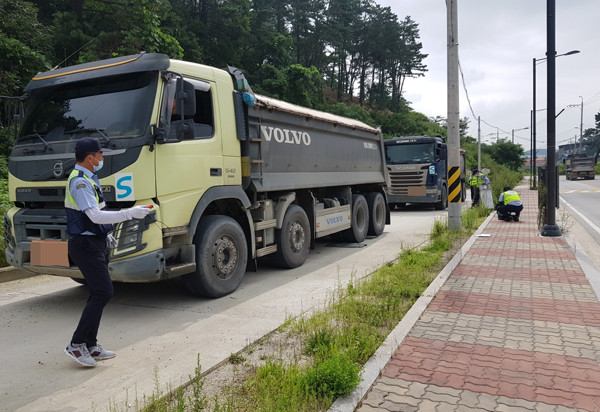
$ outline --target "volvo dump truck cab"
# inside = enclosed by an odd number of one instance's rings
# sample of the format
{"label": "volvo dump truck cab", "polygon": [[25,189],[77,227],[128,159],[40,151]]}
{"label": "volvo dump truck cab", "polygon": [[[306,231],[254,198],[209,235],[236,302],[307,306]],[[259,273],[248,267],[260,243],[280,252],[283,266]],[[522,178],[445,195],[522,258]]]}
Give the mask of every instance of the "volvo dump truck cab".
{"label": "volvo dump truck cab", "polygon": [[[448,201],[448,149],[443,136],[411,136],[409,137],[396,137],[384,141],[386,164],[388,170],[390,183],[387,187],[388,202],[391,208],[404,206],[408,203],[415,204],[432,204],[438,210],[447,209]],[[461,201],[465,201],[465,151],[460,149],[460,173]]]}
{"label": "volvo dump truck cab", "polygon": [[384,189],[386,178],[381,131],[358,121],[309,109],[254,94],[240,70],[231,67],[225,70],[193,63],[169,59],[166,55],[142,53],[40,73],[26,86],[27,112],[9,159],[9,196],[14,205],[5,215],[6,255],[9,264],[36,272],[70,277],[83,282],[81,272],[63,255],[65,263],[44,263],[43,257],[53,250],[63,250],[68,239],[64,203],[66,180],[75,163],[74,146],[84,136],[96,137],[109,152],[105,153],[104,167],[98,172],[108,209],[116,210],[140,204],[153,206],[153,212],[143,220],[134,219],[115,225],[116,247],[112,248],[109,269],[113,281],[150,282],[179,276],[193,294],[218,298],[236,290],[247,268],[255,267],[257,258],[270,255],[275,264],[288,269],[302,265],[315,239],[330,235],[347,242],[362,242],[368,234],[379,236],[390,219]]}

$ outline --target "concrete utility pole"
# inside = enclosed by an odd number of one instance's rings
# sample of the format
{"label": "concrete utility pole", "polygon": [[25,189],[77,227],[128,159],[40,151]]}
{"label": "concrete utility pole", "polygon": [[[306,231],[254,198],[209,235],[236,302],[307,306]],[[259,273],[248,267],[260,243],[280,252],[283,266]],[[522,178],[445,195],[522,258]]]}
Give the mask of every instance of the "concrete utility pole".
{"label": "concrete utility pole", "polygon": [[448,99],[447,133],[448,137],[448,211],[448,228],[451,230],[462,230],[462,224],[461,208],[460,159],[459,97],[458,55],[457,0],[447,0],[447,77]]}
{"label": "concrete utility pole", "polygon": [[584,104],[582,96],[578,96],[581,98],[581,109],[580,128],[579,147],[579,153],[583,153],[582,133],[583,129],[583,104]]}
{"label": "concrete utility pole", "polygon": [[481,170],[481,130],[480,125],[481,121],[480,120],[480,116],[478,116],[478,157],[477,155],[478,162],[477,169],[480,170]]}

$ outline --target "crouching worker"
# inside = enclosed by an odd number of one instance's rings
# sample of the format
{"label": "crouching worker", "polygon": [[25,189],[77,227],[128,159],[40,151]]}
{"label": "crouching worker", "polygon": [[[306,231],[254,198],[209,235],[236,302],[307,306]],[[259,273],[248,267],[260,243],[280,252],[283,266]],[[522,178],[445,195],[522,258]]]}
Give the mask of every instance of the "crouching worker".
{"label": "crouching worker", "polygon": [[503,193],[500,194],[498,203],[497,208],[498,220],[511,220],[511,213],[515,212],[513,217],[514,221],[519,221],[520,212],[522,211],[523,205],[518,194],[515,190],[511,190],[510,186],[505,186]]}

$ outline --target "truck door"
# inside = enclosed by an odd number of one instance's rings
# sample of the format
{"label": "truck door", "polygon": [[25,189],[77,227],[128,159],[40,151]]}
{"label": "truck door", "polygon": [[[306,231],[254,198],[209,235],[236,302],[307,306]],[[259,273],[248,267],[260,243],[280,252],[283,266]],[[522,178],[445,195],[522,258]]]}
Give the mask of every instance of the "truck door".
{"label": "truck door", "polygon": [[[165,131],[165,140],[156,146],[156,190],[161,206],[164,223],[170,227],[187,225],[193,210],[201,196],[209,187],[223,185],[223,160],[219,128],[215,121],[215,110],[214,85],[209,82],[190,78],[184,78],[185,88],[194,104],[187,103],[175,97],[178,86],[177,78],[173,78],[165,83],[161,113],[161,126]],[[195,110],[190,110],[190,106],[195,106]]]}

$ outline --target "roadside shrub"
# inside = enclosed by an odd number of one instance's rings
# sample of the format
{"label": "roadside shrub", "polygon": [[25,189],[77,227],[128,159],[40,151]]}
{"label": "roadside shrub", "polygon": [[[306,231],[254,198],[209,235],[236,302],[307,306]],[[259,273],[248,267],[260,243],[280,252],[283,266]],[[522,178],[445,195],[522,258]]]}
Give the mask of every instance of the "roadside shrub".
{"label": "roadside shrub", "polygon": [[350,393],[358,384],[360,380],[358,367],[344,354],[336,354],[314,367],[308,369],[305,374],[304,379],[304,384],[307,391],[314,394],[333,400],[342,395]]}

